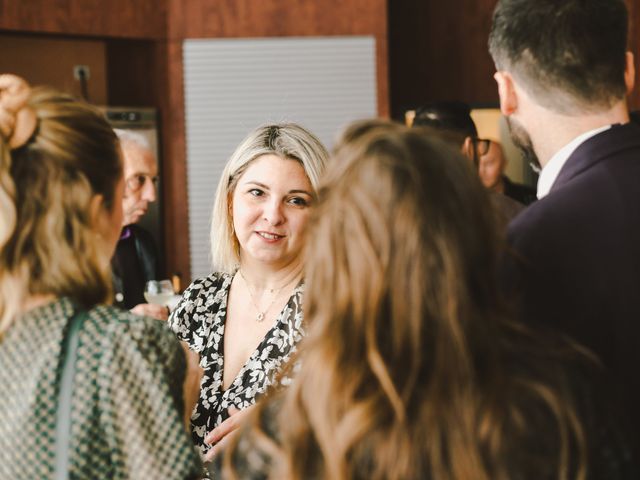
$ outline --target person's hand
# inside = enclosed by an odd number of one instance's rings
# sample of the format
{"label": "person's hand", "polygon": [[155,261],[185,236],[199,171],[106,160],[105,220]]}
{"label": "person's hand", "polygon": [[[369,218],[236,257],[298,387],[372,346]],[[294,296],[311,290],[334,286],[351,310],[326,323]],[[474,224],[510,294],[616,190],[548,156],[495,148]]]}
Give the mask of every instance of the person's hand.
{"label": "person's hand", "polygon": [[243,410],[239,410],[234,407],[230,407],[228,410],[230,417],[224,421],[208,434],[205,438],[205,443],[213,445],[212,449],[206,454],[204,458],[205,462],[209,462],[225,448],[231,438],[237,434],[237,430],[247,416],[255,406],[251,406]]}
{"label": "person's hand", "polygon": [[147,316],[160,320],[165,321],[168,319],[169,314],[169,310],[166,306],[160,305],[148,304],[139,304],[132,308],[131,312],[138,315]]}

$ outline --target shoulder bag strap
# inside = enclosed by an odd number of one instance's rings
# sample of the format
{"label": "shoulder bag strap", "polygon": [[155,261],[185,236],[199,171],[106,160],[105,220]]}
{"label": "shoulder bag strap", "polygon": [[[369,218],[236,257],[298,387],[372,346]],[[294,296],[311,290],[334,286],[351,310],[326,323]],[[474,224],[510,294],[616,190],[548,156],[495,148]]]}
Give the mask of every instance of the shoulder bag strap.
{"label": "shoulder bag strap", "polygon": [[71,430],[71,412],[73,389],[73,384],[78,344],[78,333],[88,315],[85,310],[75,312],[69,323],[68,331],[63,341],[61,353],[61,368],[56,417],[55,444],[55,480],[65,480],[69,478],[69,457]]}

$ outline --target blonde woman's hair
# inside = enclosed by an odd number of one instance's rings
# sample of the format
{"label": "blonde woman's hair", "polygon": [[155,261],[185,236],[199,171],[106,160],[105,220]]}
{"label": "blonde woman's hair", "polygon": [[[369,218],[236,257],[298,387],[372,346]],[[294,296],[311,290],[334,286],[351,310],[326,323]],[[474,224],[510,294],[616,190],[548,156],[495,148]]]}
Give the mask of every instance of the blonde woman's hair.
{"label": "blonde woman's hair", "polygon": [[211,240],[211,258],[213,270],[230,273],[236,270],[240,260],[240,251],[238,242],[233,229],[230,200],[239,179],[253,161],[264,155],[273,154],[285,159],[292,159],[301,163],[315,193],[318,187],[320,177],[324,169],[328,154],[321,142],[312,133],[300,126],[292,123],[285,123],[261,126],[249,134],[236,149],[225,166],[218,184],[212,212],[210,240]]}
{"label": "blonde woman's hair", "polygon": [[306,261],[305,317],[311,331],[300,347],[301,369],[290,388],[259,406],[254,413],[255,425],[224,455],[223,478],[236,478],[238,453],[247,454],[244,464],[266,457],[268,478],[341,480],[366,478],[370,480],[431,478],[440,480],[585,479],[585,449],[582,427],[577,418],[568,374],[558,365],[565,346],[544,344],[508,319],[502,306],[495,276],[499,251],[490,203],[475,171],[459,153],[413,129],[377,122],[351,126],[330,163],[308,230]]}
{"label": "blonde woman's hair", "polygon": [[101,194],[105,208],[112,210],[116,185],[122,174],[119,144],[116,135],[98,110],[67,95],[45,88],[32,89],[28,104],[37,116],[37,128],[26,144],[12,150],[0,139],[0,198],[4,199],[0,204],[0,214],[6,229],[0,241],[0,335],[6,332],[27,296],[38,295],[67,296],[87,307],[109,299],[111,292],[111,279],[106,251],[98,235],[92,230],[90,208],[92,197]]}

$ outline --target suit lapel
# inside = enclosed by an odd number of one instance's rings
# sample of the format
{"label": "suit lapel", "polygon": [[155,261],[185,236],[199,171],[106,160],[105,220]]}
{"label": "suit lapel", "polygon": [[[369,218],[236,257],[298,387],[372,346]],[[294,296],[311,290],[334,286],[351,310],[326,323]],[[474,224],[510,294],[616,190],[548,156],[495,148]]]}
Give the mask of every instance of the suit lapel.
{"label": "suit lapel", "polygon": [[560,189],[572,179],[610,156],[630,148],[638,148],[640,145],[640,127],[632,123],[623,125],[617,124],[606,130],[588,139],[577,148],[571,155],[562,168],[551,189],[550,193]]}

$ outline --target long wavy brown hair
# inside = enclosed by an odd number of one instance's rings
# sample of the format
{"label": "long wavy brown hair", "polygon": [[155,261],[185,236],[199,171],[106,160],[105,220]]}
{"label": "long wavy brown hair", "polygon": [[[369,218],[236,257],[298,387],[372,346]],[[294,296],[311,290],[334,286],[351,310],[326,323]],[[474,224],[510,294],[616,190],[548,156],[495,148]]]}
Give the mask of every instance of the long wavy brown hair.
{"label": "long wavy brown hair", "polygon": [[[339,144],[320,192],[320,199],[309,228],[306,271],[305,314],[312,330],[302,346],[302,366],[293,385],[258,408],[250,431],[242,436],[269,457],[269,477],[292,479],[399,479],[432,478],[437,480],[585,479],[585,437],[575,411],[567,374],[558,366],[558,358],[573,351],[561,343],[545,345],[507,318],[502,305],[496,280],[499,248],[487,195],[468,161],[444,145],[428,138],[423,132],[377,121],[352,125]],[[238,472],[231,467],[240,450],[236,445],[225,457],[225,473],[234,478]]]}

